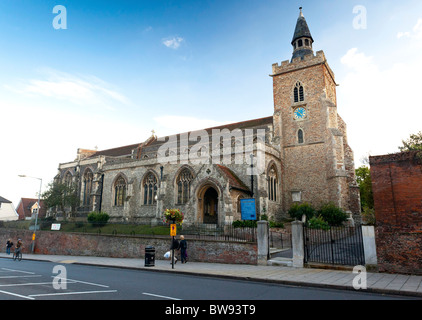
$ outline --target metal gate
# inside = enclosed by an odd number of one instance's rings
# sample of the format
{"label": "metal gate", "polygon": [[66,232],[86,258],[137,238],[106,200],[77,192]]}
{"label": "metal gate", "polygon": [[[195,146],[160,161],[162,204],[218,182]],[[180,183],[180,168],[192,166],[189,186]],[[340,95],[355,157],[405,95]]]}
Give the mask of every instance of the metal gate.
{"label": "metal gate", "polygon": [[365,265],[365,260],[363,243],[362,230],[360,224],[353,227],[332,227],[328,230],[314,229],[304,226],[304,235],[305,263],[311,262],[324,263],[336,265],[346,265],[350,266]]}

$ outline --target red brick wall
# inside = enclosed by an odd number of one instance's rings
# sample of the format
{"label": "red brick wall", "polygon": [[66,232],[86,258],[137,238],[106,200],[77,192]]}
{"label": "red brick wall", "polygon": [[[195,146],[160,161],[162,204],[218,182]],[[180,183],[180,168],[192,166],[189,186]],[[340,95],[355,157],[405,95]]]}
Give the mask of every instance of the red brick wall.
{"label": "red brick wall", "polygon": [[422,274],[422,159],[417,158],[417,152],[407,152],[380,156],[370,157],[370,166],[376,218],[376,238],[378,263],[380,271],[416,274]]}
{"label": "red brick wall", "polygon": [[[36,240],[35,253],[41,254],[54,255],[97,256],[123,258],[137,258],[144,259],[145,246],[154,246],[157,260],[163,260],[164,253],[170,249],[171,237],[158,237],[152,238],[137,236],[121,236],[69,233],[49,231],[37,231]],[[194,261],[215,263],[246,264],[257,264],[257,243],[246,243],[228,242],[208,240],[198,240],[190,239],[186,236],[188,247],[187,251],[189,260]],[[23,239],[24,247],[23,254],[30,253],[33,232],[28,230],[17,230],[0,228],[0,243],[6,244],[7,239],[11,238],[15,245],[18,238]],[[5,246],[2,252],[5,252]]]}

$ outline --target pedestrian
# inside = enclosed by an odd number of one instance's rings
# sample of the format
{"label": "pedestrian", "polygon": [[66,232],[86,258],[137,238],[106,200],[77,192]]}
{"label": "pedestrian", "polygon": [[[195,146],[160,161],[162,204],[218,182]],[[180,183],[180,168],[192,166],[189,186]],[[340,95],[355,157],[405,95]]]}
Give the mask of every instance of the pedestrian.
{"label": "pedestrian", "polygon": [[[179,250],[180,246],[180,244],[178,240],[174,237],[172,241],[172,242],[170,249],[172,255],[173,253],[173,252]],[[174,253],[175,254],[174,259],[174,263],[177,263],[178,259],[177,258],[177,252]],[[170,257],[173,258],[173,256]]]}
{"label": "pedestrian", "polygon": [[10,238],[9,238],[6,244],[6,253],[9,254],[10,254],[11,247],[13,246],[13,243]]}
{"label": "pedestrian", "polygon": [[181,262],[182,264],[187,262],[187,242],[182,234],[180,237],[180,246]]}

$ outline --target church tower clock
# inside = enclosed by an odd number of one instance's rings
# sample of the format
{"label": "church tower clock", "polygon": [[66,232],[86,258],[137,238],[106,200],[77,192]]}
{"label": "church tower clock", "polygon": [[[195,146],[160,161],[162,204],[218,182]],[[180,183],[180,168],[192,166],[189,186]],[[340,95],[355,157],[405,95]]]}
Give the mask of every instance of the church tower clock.
{"label": "church tower clock", "polygon": [[309,202],[316,207],[328,202],[333,202],[348,212],[355,214],[360,214],[360,206],[359,193],[355,179],[353,153],[347,142],[346,125],[337,112],[336,89],[337,84],[333,72],[329,66],[323,51],[318,51],[314,55],[313,46],[314,41],[301,7],[291,43],[293,50],[291,60],[283,61],[280,66],[277,62],[272,67],[274,110],[274,127],[275,137],[280,146],[282,166],[284,170],[282,185],[284,197],[283,202],[284,210],[288,210],[293,203]]}

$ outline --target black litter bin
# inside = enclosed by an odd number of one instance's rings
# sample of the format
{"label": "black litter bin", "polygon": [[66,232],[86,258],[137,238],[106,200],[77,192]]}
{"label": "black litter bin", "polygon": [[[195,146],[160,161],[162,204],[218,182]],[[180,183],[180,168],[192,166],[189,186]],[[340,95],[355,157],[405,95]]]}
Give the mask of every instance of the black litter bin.
{"label": "black litter bin", "polygon": [[155,248],[151,246],[147,246],[145,249],[145,267],[151,267],[155,266]]}

